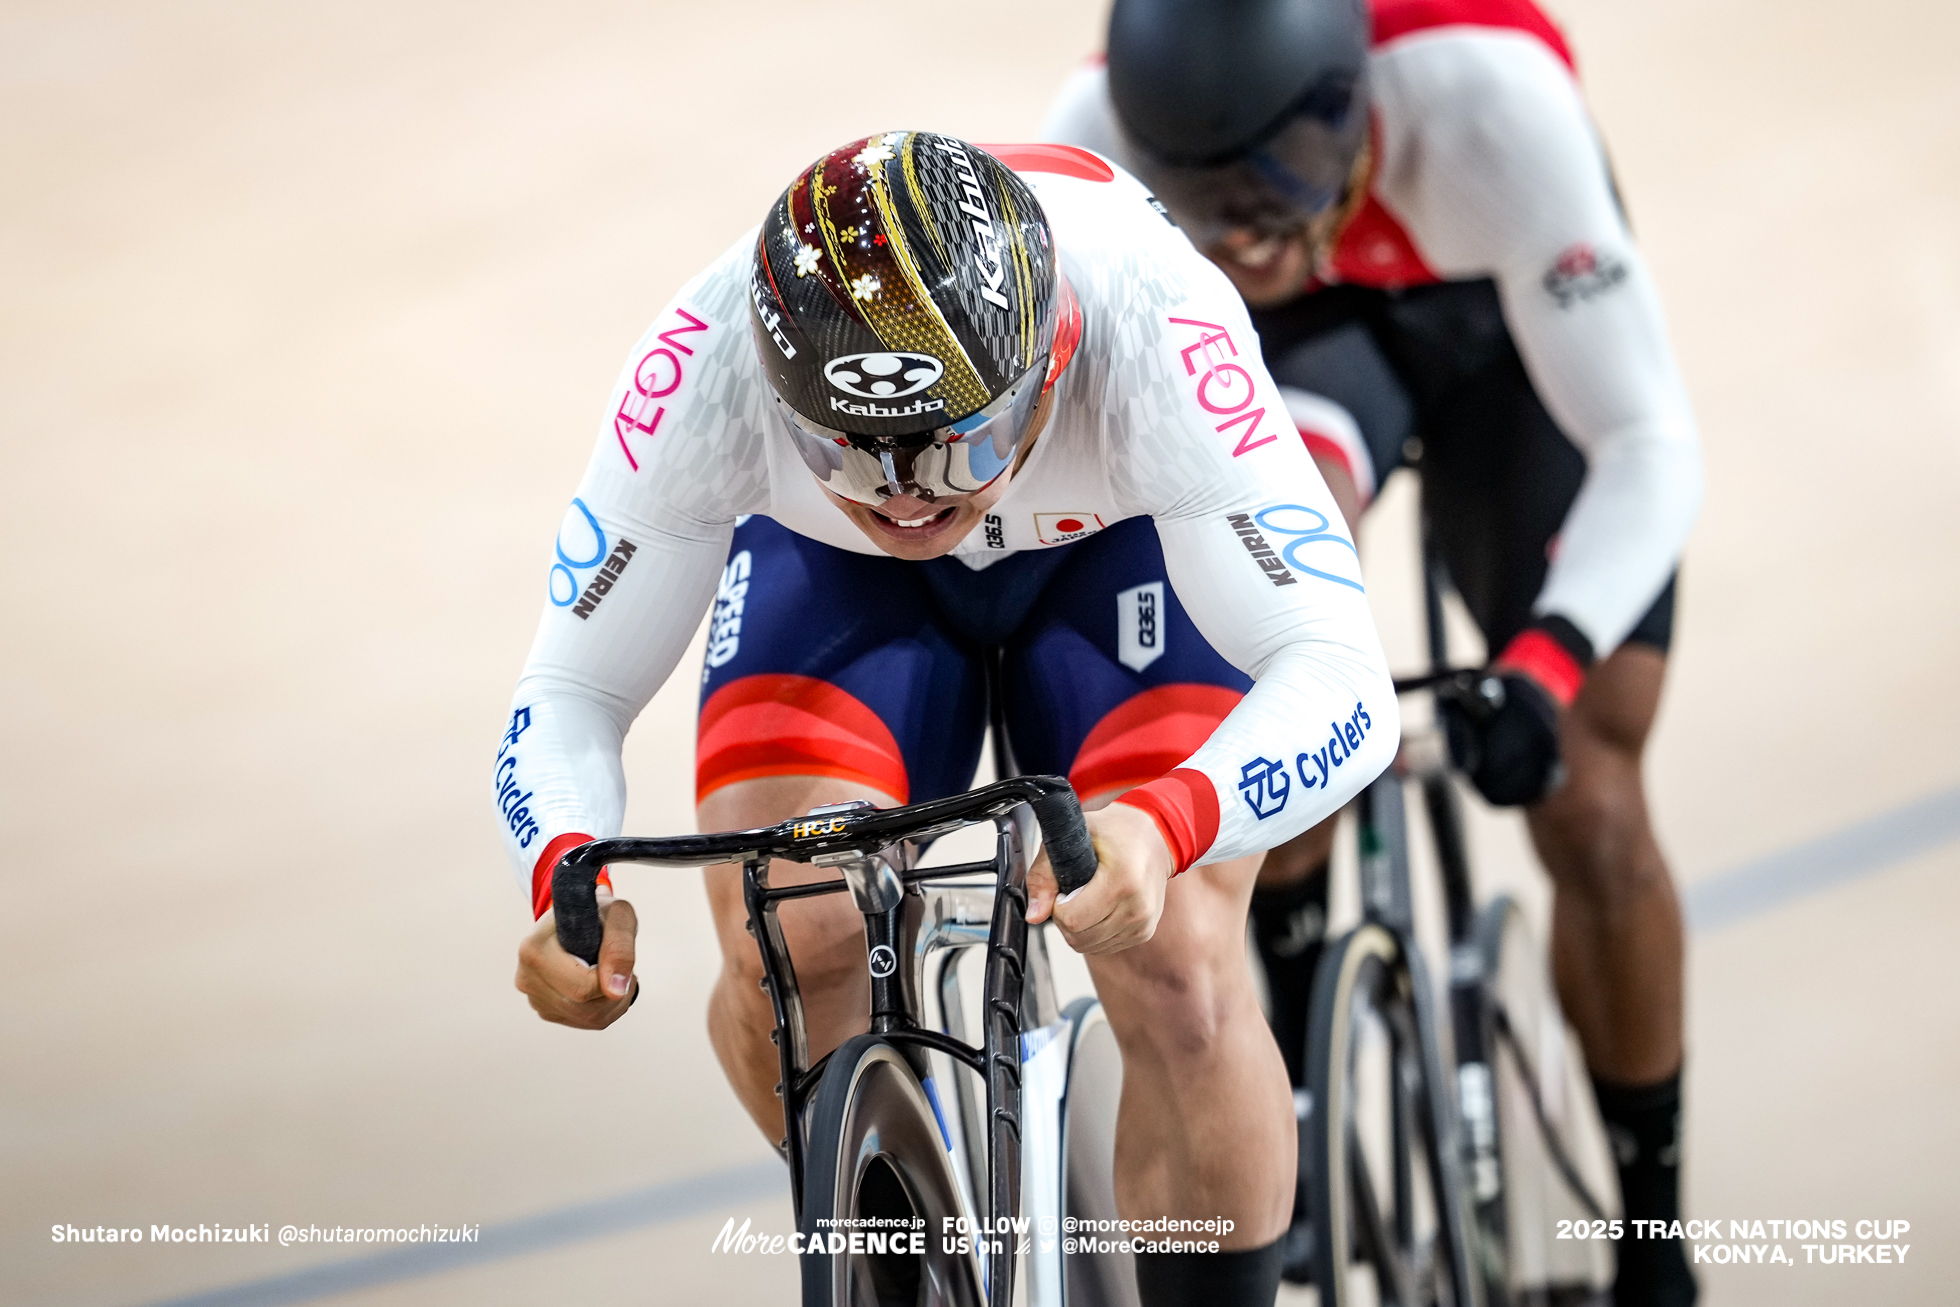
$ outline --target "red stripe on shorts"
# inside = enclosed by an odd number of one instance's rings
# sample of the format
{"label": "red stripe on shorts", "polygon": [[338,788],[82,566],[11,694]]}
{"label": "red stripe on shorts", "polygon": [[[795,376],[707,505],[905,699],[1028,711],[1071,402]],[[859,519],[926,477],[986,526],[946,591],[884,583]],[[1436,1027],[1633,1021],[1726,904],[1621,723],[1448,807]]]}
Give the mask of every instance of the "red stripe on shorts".
{"label": "red stripe on shorts", "polygon": [[1135,788],[1165,775],[1198,750],[1243,697],[1238,691],[1203,683],[1176,683],[1149,689],[1129,698],[1105,715],[1086,736],[1070,769],[1069,781],[1085,801],[1114,791]]}
{"label": "red stripe on shorts", "polygon": [[738,679],[714,693],[700,711],[697,745],[697,801],[733,782],[766,776],[805,775],[833,777],[862,784],[903,804],[909,800],[909,780],[902,753],[891,731],[875,712],[851,694],[817,678],[788,674],[758,674]]}

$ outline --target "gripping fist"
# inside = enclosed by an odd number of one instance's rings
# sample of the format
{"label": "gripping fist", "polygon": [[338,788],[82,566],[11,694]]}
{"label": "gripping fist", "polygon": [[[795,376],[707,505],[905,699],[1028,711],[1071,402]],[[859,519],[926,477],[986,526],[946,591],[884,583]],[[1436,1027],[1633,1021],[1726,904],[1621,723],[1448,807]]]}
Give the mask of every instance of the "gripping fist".
{"label": "gripping fist", "polygon": [[1558,709],[1546,690],[1524,673],[1492,671],[1458,693],[1445,694],[1439,703],[1452,759],[1490,803],[1499,807],[1533,804],[1552,792],[1563,779],[1558,733]]}
{"label": "gripping fist", "polygon": [[602,883],[597,891],[604,930],[597,968],[564,951],[557,938],[555,914],[547,909],[519,948],[516,987],[526,995],[535,1011],[546,1021],[582,1029],[604,1029],[622,1016],[638,997],[639,987],[634,971],[637,917],[629,901],[614,899],[609,887]]}
{"label": "gripping fist", "polygon": [[1559,714],[1575,699],[1593,655],[1589,640],[1565,619],[1552,616],[1540,619],[1517,636],[1483,675],[1446,687],[1440,696],[1440,709],[1453,760],[1491,804],[1501,806],[1529,805],[1544,799],[1564,781],[1559,742]]}

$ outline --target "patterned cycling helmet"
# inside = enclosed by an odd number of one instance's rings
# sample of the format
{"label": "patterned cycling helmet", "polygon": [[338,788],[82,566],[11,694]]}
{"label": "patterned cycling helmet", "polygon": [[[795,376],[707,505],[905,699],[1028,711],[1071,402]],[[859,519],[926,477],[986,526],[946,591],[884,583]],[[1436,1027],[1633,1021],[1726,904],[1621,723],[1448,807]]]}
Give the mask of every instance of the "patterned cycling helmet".
{"label": "patterned cycling helmet", "polygon": [[867,137],[825,154],[782,194],[762,226],[753,261],[751,318],[757,344],[783,419],[810,469],[835,493],[867,504],[905,493],[928,500],[980,490],[1011,464],[1048,378],[1058,319],[1073,313],[1073,301],[1061,284],[1051,233],[1038,201],[1024,182],[992,155],[947,135],[902,131]]}

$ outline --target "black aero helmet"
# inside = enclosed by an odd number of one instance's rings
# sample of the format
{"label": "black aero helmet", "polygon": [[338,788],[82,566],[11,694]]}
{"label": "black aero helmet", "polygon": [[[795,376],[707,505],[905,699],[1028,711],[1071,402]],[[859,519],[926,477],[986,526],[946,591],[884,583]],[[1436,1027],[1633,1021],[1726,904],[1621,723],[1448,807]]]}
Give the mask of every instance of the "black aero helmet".
{"label": "black aero helmet", "polygon": [[1137,149],[1138,170],[1202,247],[1234,227],[1288,235],[1341,199],[1367,136],[1367,61],[1371,27],[1364,0],[1115,0],[1107,43],[1109,92],[1124,132]]}
{"label": "black aero helmet", "polygon": [[782,416],[811,470],[835,493],[869,504],[902,493],[928,500],[982,489],[1011,463],[1042,391],[1062,299],[1051,232],[1032,190],[1001,162],[971,144],[933,133],[891,132],[853,142],[818,159],[779,198],[760,230],[753,266],[751,315],[756,341]]}

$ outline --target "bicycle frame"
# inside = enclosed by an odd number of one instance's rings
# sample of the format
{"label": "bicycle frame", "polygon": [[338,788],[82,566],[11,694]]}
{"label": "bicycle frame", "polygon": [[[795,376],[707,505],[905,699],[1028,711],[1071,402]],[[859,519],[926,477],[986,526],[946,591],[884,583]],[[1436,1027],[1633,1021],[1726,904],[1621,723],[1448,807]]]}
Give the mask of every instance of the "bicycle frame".
{"label": "bicycle frame", "polygon": [[[1064,1083],[1045,1073],[1034,1086],[1024,1085],[1024,1032],[1046,1029],[1055,1021],[1044,943],[1026,925],[1026,876],[1038,823],[1052,853],[1062,821],[1081,822],[1072,791],[1057,777],[1016,777],[966,794],[899,809],[880,810],[865,802],[833,805],[775,827],[716,835],[593,841],[568,853],[554,872],[554,896],[586,931],[597,922],[593,884],[601,866],[629,862],[688,867],[736,860],[742,866],[747,927],[757,941],[773,1016],[786,1134],[780,1142],[789,1162],[793,1205],[799,1223],[805,1206],[805,1115],[829,1059],[811,1060],[807,1021],[778,909],[786,901],[849,892],[864,919],[871,992],[871,1031],[913,1056],[923,1085],[931,1080],[923,1054],[938,1052],[975,1072],[984,1083],[985,1211],[972,1213],[995,1226],[1020,1214],[1025,1161],[1030,1194],[1061,1193],[1059,1141],[1024,1149],[1025,1109],[1059,1117]],[[981,1044],[920,1024],[929,973],[950,1024],[960,1013],[953,964],[962,948],[985,945]],[[992,860],[926,868],[912,865],[922,841],[990,818],[997,830]],[[769,866],[775,857],[838,869],[838,879],[783,887],[769,884]],[[989,1303],[1001,1307],[1011,1301],[1015,1247],[1010,1236],[1001,1258],[983,1255]],[[969,1085],[956,1076],[970,1201],[980,1200]],[[568,951],[596,956],[597,937],[576,939]],[[1035,1281],[1059,1285],[1059,1253],[1054,1265]],[[1059,1290],[1038,1298],[1059,1303]]]}
{"label": "bicycle frame", "polygon": [[[1424,1076],[1432,1091],[1421,1105],[1445,1195],[1462,1195],[1463,1188],[1455,1096],[1444,1087],[1456,1084],[1455,1076],[1446,1079],[1437,1015],[1427,965],[1415,932],[1402,777],[1390,770],[1363,791],[1357,804],[1361,851],[1360,874],[1363,921],[1381,928],[1394,938],[1402,965],[1407,968]],[[1444,1247],[1455,1271],[1454,1282],[1470,1286],[1474,1302],[1477,1282],[1471,1270],[1468,1212],[1460,1202],[1445,1201],[1436,1215]],[[1397,1221],[1411,1219],[1405,1204],[1397,1203]],[[1398,1155],[1406,1159],[1406,1150],[1397,1148]]]}
{"label": "bicycle frame", "polygon": [[[1436,1216],[1457,1284],[1468,1285],[1474,1302],[1479,1298],[1481,1279],[1472,1270],[1471,1212],[1464,1177],[1465,1141],[1471,1145],[1472,1180],[1483,1181],[1485,1164],[1495,1167],[1489,1093],[1472,1102],[1475,1086],[1490,1087],[1481,1018],[1485,999],[1475,947],[1475,906],[1458,799],[1445,766],[1418,773],[1435,842],[1444,896],[1450,954],[1449,998],[1454,1074],[1444,1077],[1444,1047],[1426,960],[1416,938],[1403,773],[1393,768],[1368,786],[1357,800],[1362,918],[1393,937],[1409,976],[1425,1081],[1435,1088],[1422,1106],[1446,1193],[1456,1196]],[[1426,521],[1422,541],[1425,620],[1431,675],[1398,686],[1402,691],[1423,688],[1451,675],[1443,610],[1446,574]],[[1409,1219],[1398,1205],[1398,1220]]]}
{"label": "bicycle frame", "polygon": [[[986,1087],[985,1107],[989,1216],[1017,1211],[1019,1182],[1021,1006],[1027,970],[1026,877],[1028,837],[1020,822],[1011,815],[999,819],[997,851],[992,861],[922,869],[909,868],[909,849],[896,861],[885,854],[812,862],[839,867],[842,880],[775,888],[767,884],[768,859],[753,859],[744,863],[744,890],[751,928],[759,942],[776,1024],[771,1038],[778,1046],[793,1201],[800,1219],[803,1203],[803,1110],[829,1059],[810,1060],[807,1031],[794,970],[776,911],[783,901],[849,891],[864,918],[871,975],[871,1029],[896,1044],[944,1053],[979,1074]],[[979,1047],[919,1024],[928,957],[939,949],[986,944],[982,1041]],[[992,889],[931,883],[978,875],[992,876]]]}

